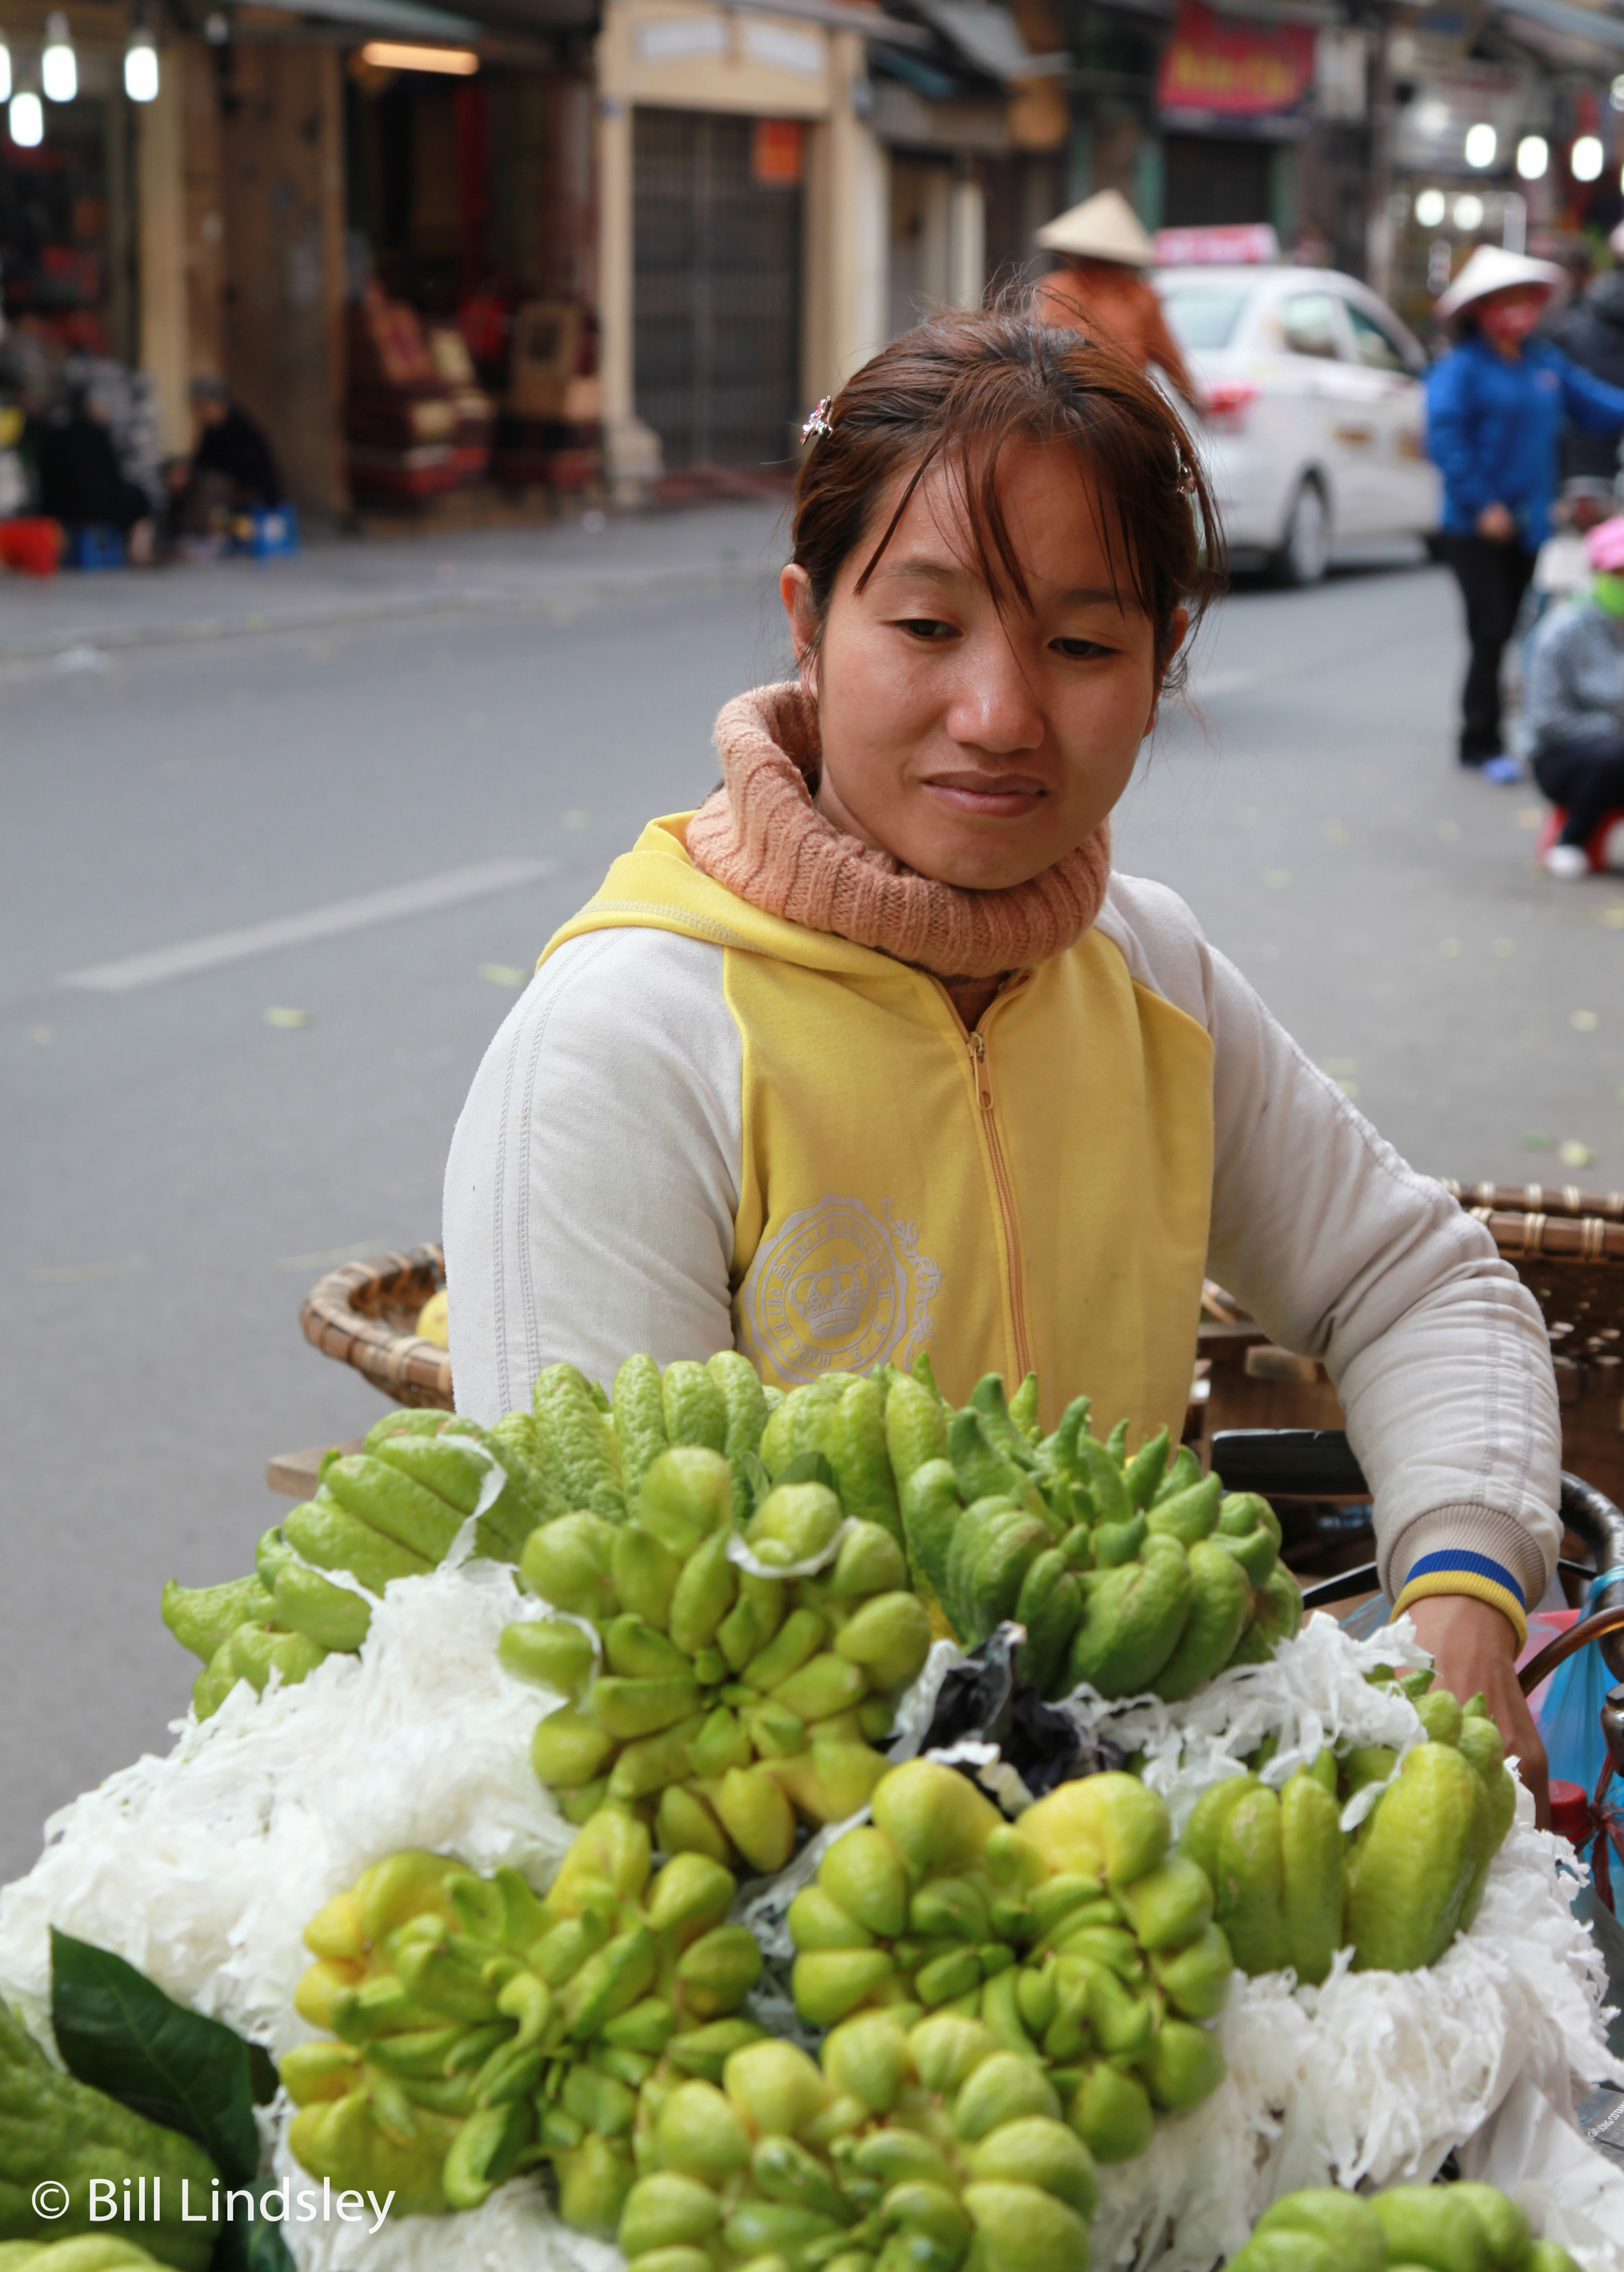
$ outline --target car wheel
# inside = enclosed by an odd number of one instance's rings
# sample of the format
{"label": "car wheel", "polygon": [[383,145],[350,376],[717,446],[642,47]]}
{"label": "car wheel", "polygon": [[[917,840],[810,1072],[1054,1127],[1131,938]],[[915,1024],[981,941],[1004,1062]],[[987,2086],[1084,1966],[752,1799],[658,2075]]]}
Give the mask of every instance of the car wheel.
{"label": "car wheel", "polygon": [[1305,477],[1295,493],[1286,519],[1282,542],[1274,561],[1276,577],[1282,583],[1295,589],[1314,586],[1322,579],[1329,564],[1331,545],[1330,515],[1324,493],[1316,479]]}

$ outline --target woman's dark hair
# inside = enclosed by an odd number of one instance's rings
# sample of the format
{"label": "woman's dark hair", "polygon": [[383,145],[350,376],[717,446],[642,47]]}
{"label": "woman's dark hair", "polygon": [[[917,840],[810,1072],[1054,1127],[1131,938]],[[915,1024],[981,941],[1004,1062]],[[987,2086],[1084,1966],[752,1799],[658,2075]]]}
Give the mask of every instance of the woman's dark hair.
{"label": "woman's dark hair", "polygon": [[[1101,533],[1113,586],[1151,618],[1163,684],[1177,684],[1182,666],[1173,652],[1172,615],[1184,605],[1196,624],[1222,581],[1224,542],[1211,495],[1188,429],[1166,397],[1120,349],[1073,331],[1045,327],[1015,310],[943,314],[899,337],[853,376],[823,413],[827,430],[812,430],[797,476],[793,512],[793,560],[806,572],[820,632],[839,571],[859,547],[875,539],[856,587],[860,593],[874,572],[920,481],[935,464],[944,463],[962,504],[978,570],[996,598],[1031,604],[1001,502],[1001,455],[1012,440],[1068,444],[1092,477],[1101,507]],[[872,528],[876,500],[903,470],[911,475],[886,527]]]}

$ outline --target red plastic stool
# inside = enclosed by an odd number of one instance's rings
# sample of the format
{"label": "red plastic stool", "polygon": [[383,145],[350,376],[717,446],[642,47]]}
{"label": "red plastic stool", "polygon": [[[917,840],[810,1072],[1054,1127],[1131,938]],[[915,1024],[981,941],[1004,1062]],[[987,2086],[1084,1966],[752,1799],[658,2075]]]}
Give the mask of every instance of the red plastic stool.
{"label": "red plastic stool", "polygon": [[[1613,864],[1606,857],[1608,842],[1613,830],[1624,826],[1624,807],[1605,813],[1587,840],[1585,849],[1590,869],[1595,872],[1613,873]],[[1536,856],[1542,862],[1566,826],[1568,815],[1563,808],[1553,807],[1540,830],[1536,845]]]}
{"label": "red plastic stool", "polygon": [[36,576],[48,576],[56,573],[64,534],[55,519],[20,516],[0,521],[0,566]]}

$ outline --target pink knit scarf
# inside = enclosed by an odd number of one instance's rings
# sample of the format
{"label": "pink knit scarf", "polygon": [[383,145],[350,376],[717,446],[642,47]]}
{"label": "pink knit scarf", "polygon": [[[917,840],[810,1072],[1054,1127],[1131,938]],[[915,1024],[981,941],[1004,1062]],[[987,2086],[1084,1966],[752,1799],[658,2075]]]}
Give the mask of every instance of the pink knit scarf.
{"label": "pink knit scarf", "polygon": [[685,843],[697,867],[754,906],[805,926],[883,952],[944,978],[987,979],[1038,963],[1067,949],[1093,924],[1104,901],[1110,873],[1110,823],[1103,822],[1076,849],[1027,882],[1002,890],[972,891],[922,876],[838,830],[812,803],[822,764],[816,711],[794,681],[758,688],[733,699],[719,715],[714,735],[725,781],[689,822]]}

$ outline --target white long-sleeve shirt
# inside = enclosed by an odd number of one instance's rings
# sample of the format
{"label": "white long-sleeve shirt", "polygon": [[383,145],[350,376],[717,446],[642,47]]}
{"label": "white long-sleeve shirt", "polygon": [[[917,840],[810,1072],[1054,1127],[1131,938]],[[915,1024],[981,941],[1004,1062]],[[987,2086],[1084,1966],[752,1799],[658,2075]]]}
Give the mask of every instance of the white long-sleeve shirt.
{"label": "white long-sleeve shirt", "polygon": [[[1214,1043],[1215,1158],[1208,1268],[1284,1347],[1322,1360],[1343,1400],[1351,1441],[1372,1487],[1382,1584],[1396,1596],[1420,1556],[1448,1549],[1484,1555],[1512,1572],[1529,1606],[1546,1591],[1559,1548],[1560,1418],[1549,1349],[1538,1306],[1481,1228],[1434,1181],[1412,1170],[1285,1033],[1240,974],[1206,942],[1190,909],[1163,886],[1117,875],[1097,927],[1121,953],[1131,976],[1201,1024]],[[542,1365],[567,1358],[607,1384],[627,1353],[702,1359],[736,1342],[731,1267],[743,1145],[742,1037],[723,993],[724,948],[669,930],[625,927],[575,937],[549,957],[490,1043],[457,1127],[446,1172],[443,1222],[458,1408],[487,1423],[523,1404]]]}

